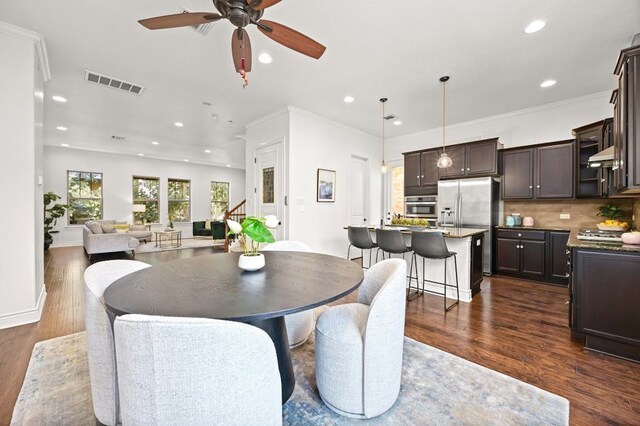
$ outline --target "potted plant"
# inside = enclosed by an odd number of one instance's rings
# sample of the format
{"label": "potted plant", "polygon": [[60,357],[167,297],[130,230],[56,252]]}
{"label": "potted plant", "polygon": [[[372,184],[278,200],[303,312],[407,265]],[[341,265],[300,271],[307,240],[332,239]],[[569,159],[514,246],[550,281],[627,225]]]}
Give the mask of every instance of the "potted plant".
{"label": "potted plant", "polygon": [[62,198],[53,192],[48,192],[44,194],[44,249],[47,250],[53,241],[52,233],[56,232],[58,231],[52,231],[57,222],[57,219],[63,216],[68,208],[68,204],[62,204],[56,203],[49,207],[49,204],[53,203]]}
{"label": "potted plant", "polygon": [[[280,222],[274,215],[269,215],[262,218],[252,216],[245,218],[241,224],[228,218],[227,223],[230,230],[228,235],[237,235],[241,237],[243,245],[244,253],[239,257],[238,266],[245,271],[253,271],[261,269],[265,264],[265,259],[263,254],[259,252],[260,243],[273,243],[275,240],[270,230],[278,226]],[[251,240],[249,246],[247,243],[247,237]]]}
{"label": "potted plant", "polygon": [[599,206],[597,216],[605,217],[606,221],[597,224],[598,228],[602,230],[624,230],[628,227],[628,223],[618,220],[627,214],[618,206],[607,204],[608,205]]}

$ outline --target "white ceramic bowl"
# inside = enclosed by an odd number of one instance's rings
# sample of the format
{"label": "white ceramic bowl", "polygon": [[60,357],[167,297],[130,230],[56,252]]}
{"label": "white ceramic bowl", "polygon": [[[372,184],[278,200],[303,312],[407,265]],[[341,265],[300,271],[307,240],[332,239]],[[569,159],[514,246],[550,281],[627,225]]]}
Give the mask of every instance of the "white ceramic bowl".
{"label": "white ceramic bowl", "polygon": [[622,231],[626,230],[626,227],[621,226],[607,225],[597,224],[597,226],[599,230],[612,231]]}
{"label": "white ceramic bowl", "polygon": [[633,233],[629,232],[627,233],[623,233],[621,237],[624,244],[636,245],[640,245],[640,233]]}

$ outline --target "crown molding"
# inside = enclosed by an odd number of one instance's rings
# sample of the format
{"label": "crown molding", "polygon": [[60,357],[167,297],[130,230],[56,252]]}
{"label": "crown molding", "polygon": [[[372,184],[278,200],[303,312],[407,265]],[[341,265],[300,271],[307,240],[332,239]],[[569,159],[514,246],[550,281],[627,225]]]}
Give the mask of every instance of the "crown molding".
{"label": "crown molding", "polygon": [[0,33],[13,37],[33,42],[39,59],[43,80],[46,82],[51,79],[51,74],[48,60],[48,56],[44,38],[42,35],[27,29],[23,28],[1,21],[0,22]]}
{"label": "crown molding", "polygon": [[[272,119],[278,116],[286,113],[289,111],[288,108],[282,108],[259,118],[245,125],[245,129],[248,129]],[[246,139],[246,134],[245,136],[245,141]]]}

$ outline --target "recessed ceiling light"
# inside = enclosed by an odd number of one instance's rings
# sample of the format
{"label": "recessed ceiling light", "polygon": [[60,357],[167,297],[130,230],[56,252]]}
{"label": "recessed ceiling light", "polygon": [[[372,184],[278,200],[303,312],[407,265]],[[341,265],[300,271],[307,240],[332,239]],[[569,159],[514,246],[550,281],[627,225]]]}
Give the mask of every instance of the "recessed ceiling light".
{"label": "recessed ceiling light", "polygon": [[159,145],[159,142],[155,141],[152,141],[151,144],[155,145]]}
{"label": "recessed ceiling light", "polygon": [[556,84],[556,81],[551,79],[543,81],[540,85],[540,87],[545,88],[550,87]]}
{"label": "recessed ceiling light", "polygon": [[402,121],[400,120],[396,120],[392,123],[397,126],[398,126],[402,124]]}
{"label": "recessed ceiling light", "polygon": [[189,159],[183,159],[184,162],[189,162]]}
{"label": "recessed ceiling light", "polygon": [[258,57],[259,62],[264,64],[268,64],[272,62],[272,57],[267,53],[261,53]]}
{"label": "recessed ceiling light", "polygon": [[355,101],[353,100],[355,100],[353,96],[345,96],[344,101],[346,103],[351,103]]}
{"label": "recessed ceiling light", "polygon": [[229,164],[227,164],[226,167],[231,167],[231,165]]}
{"label": "recessed ceiling light", "polygon": [[142,157],[145,155],[143,153],[138,153],[137,155]]}
{"label": "recessed ceiling light", "polygon": [[176,122],[173,124],[177,127],[183,127],[184,125],[184,124],[180,122]]}
{"label": "recessed ceiling light", "polygon": [[536,20],[532,22],[524,29],[524,33],[531,34],[537,32],[544,28],[546,24],[546,22],[542,20]]}
{"label": "recessed ceiling light", "polygon": [[211,150],[209,149],[205,149],[204,152],[208,154],[209,153],[211,153]]}
{"label": "recessed ceiling light", "polygon": [[71,145],[64,143],[59,144],[63,147],[68,147]]}
{"label": "recessed ceiling light", "polygon": [[68,129],[67,127],[61,126],[57,126],[56,129],[62,131],[67,131]]}
{"label": "recessed ceiling light", "polygon": [[63,103],[67,102],[67,99],[61,96],[55,95],[51,97],[53,98],[52,99],[57,102]]}

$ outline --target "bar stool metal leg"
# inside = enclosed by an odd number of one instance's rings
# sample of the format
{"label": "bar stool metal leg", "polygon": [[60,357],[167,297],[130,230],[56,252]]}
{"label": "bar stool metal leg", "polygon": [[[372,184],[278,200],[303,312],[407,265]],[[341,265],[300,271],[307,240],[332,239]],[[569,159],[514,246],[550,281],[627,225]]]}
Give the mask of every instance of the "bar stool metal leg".
{"label": "bar stool metal leg", "polygon": [[352,244],[349,244],[348,249],[347,260],[350,260],[350,250],[352,246]]}

